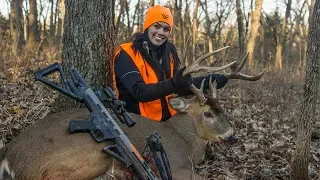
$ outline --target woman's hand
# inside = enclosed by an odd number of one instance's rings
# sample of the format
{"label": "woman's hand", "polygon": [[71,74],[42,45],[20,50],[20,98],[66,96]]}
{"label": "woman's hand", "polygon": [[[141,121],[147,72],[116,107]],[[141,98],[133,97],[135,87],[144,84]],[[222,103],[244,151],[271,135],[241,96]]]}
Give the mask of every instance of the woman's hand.
{"label": "woman's hand", "polygon": [[183,72],[186,68],[186,66],[185,66],[181,68],[173,78],[172,76],[172,83],[175,88],[180,89],[185,89],[190,87],[192,83],[192,78],[190,74],[189,74],[185,76],[182,75]]}
{"label": "woman's hand", "polygon": [[209,75],[206,79],[207,79],[211,78],[209,77],[212,76],[212,81],[216,81],[217,85],[217,89],[223,88],[228,81],[228,78],[222,74],[211,74],[213,75]]}

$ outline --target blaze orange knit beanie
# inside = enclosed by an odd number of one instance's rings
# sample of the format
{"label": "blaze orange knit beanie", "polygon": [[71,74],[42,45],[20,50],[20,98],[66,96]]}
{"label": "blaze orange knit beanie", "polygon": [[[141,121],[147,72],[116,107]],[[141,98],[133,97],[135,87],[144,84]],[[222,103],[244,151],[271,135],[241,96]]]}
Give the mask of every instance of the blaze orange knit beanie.
{"label": "blaze orange knit beanie", "polygon": [[170,9],[159,5],[157,5],[152,7],[151,7],[147,10],[146,15],[143,26],[143,31],[144,31],[148,28],[154,23],[159,21],[167,23],[170,27],[172,31],[173,25],[173,17],[170,11]]}

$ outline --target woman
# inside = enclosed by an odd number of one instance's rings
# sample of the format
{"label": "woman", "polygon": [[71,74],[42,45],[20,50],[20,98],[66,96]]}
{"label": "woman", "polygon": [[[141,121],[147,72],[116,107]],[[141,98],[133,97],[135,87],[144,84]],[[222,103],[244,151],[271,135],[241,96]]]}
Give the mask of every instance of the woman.
{"label": "woman", "polygon": [[[125,101],[127,111],[139,114],[153,120],[159,121],[163,121],[168,119],[176,113],[168,104],[168,97],[174,93],[179,94],[183,94],[192,92],[187,89],[192,83],[199,87],[203,78],[210,79],[206,77],[194,78],[192,79],[190,75],[186,76],[181,76],[185,67],[180,69],[180,61],[174,45],[167,41],[173,28],[173,18],[169,9],[158,5],[148,8],[143,26],[143,33],[137,35],[133,41],[120,45],[119,51],[116,54],[114,59],[115,81],[119,99]],[[217,88],[221,88],[227,83],[228,79],[222,75],[212,75],[218,82]],[[208,81],[205,85],[208,89]]]}

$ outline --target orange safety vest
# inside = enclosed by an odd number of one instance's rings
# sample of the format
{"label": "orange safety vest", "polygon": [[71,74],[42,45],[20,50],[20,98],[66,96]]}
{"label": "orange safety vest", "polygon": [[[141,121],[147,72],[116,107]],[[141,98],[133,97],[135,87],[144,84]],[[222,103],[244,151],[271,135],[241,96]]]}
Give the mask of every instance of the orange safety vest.
{"label": "orange safety vest", "polygon": [[[138,50],[135,54],[132,48],[132,42],[128,43],[127,43],[120,45],[120,49],[116,53],[115,57],[117,57],[121,50],[124,50],[131,58],[135,64],[139,71],[142,77],[142,78],[146,84],[157,83],[158,79],[155,72],[151,66],[144,60],[139,51]],[[141,115],[148,118],[153,120],[160,121],[162,117],[162,112],[161,99],[151,101],[147,102],[139,102],[139,107]],[[173,72],[174,62],[173,57],[170,53],[170,77],[173,77]],[[168,103],[168,108],[171,115],[172,116],[176,114],[176,111],[171,108],[169,104]],[[169,95],[165,97],[167,104],[168,102],[168,98],[173,95]],[[116,83],[115,73],[114,75],[114,82]],[[118,88],[116,91],[118,92]],[[117,88],[116,84],[115,87]],[[116,60],[116,58],[113,59]]]}

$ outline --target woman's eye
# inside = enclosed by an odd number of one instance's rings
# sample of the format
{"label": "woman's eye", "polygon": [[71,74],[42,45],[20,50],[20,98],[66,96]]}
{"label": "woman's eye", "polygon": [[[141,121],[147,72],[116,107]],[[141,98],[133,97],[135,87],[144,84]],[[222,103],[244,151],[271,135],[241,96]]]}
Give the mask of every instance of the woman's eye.
{"label": "woman's eye", "polygon": [[204,116],[208,117],[206,118],[211,118],[212,116],[213,115],[209,112],[204,112]]}
{"label": "woman's eye", "polygon": [[164,28],[165,33],[166,32],[169,32],[171,30],[168,28]]}

